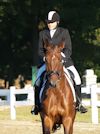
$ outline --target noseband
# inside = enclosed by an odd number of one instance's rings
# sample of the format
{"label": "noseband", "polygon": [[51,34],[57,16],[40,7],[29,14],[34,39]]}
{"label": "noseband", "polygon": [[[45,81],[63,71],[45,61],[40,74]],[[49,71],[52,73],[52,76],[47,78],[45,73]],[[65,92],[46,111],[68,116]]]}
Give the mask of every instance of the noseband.
{"label": "noseband", "polygon": [[51,85],[49,86],[56,87],[57,81],[58,83],[61,78],[61,76],[60,78],[61,72],[55,71],[48,71],[47,74],[47,78],[49,81],[50,76],[55,75],[53,74],[57,75],[58,79],[54,82],[52,80],[49,84]]}
{"label": "noseband", "polygon": [[54,74],[58,76],[59,77],[60,76],[60,72],[56,71],[48,71],[47,73],[47,77],[49,77]]}

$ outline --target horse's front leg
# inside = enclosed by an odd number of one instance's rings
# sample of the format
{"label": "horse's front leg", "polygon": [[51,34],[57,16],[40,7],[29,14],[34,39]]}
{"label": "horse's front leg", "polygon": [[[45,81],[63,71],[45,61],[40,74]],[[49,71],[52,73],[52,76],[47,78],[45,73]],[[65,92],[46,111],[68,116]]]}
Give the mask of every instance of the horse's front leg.
{"label": "horse's front leg", "polygon": [[43,129],[42,127],[43,131],[43,134],[50,134],[52,129],[53,124],[51,119],[47,116],[46,115],[42,121],[42,125]]}
{"label": "horse's front leg", "polygon": [[64,119],[63,121],[64,133],[65,134],[73,134],[73,123],[72,119],[68,118],[70,119]]}

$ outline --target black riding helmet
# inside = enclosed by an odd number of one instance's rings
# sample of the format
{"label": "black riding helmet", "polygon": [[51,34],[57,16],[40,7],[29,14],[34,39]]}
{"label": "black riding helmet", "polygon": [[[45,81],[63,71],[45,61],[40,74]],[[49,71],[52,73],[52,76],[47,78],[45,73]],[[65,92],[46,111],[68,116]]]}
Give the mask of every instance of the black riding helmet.
{"label": "black riding helmet", "polygon": [[55,11],[50,11],[48,14],[46,21],[47,23],[51,23],[59,21],[58,22],[60,21],[60,17],[58,13]]}

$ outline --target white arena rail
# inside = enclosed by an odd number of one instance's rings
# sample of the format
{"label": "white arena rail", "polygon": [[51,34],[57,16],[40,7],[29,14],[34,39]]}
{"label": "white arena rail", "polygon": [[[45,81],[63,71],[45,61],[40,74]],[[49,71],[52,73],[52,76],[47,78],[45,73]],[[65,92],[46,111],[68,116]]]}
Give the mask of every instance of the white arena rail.
{"label": "white arena rail", "polygon": [[97,87],[97,85],[92,85],[91,88],[91,108],[92,112],[91,110],[92,114],[92,123],[94,124],[98,124],[99,123],[98,116],[98,107],[100,107],[100,100],[98,100],[98,94],[100,94],[100,88]]}
{"label": "white arena rail", "polygon": [[[4,101],[0,100],[0,106],[3,105],[10,105],[10,115],[12,120],[15,120],[16,118],[16,106],[30,105],[34,105],[34,93],[33,86],[30,90],[30,88],[26,89],[28,88],[24,89],[15,89],[15,87],[11,87],[10,90],[6,89],[0,89],[0,96],[5,96],[6,98],[6,100]],[[98,124],[99,120],[98,122],[98,107],[100,107],[100,101],[99,101],[97,96],[98,96],[99,93],[100,95],[100,88],[97,87],[97,85],[92,85],[89,87],[82,87],[82,93],[91,94],[91,100],[89,101],[83,101],[85,100],[81,101],[84,102],[82,103],[88,106],[91,106],[92,119],[92,123],[94,124]],[[27,94],[27,96],[28,96],[26,100],[16,101],[16,95],[20,95],[21,94]]]}
{"label": "white arena rail", "polygon": [[[14,89],[16,88],[12,86],[10,89],[10,115],[12,120],[15,120],[16,118],[16,106],[21,106],[34,105],[34,92],[33,87],[30,89]],[[16,101],[16,95],[20,94],[18,95],[23,94],[27,94],[28,96],[27,100],[21,101],[23,100],[19,101]],[[31,100],[30,97],[29,96],[31,96]],[[32,98],[33,96],[33,100]]]}
{"label": "white arena rail", "polygon": [[[15,89],[15,87],[13,86],[11,87],[9,88],[11,89],[0,89],[0,97],[4,96],[5,98],[5,100],[0,99],[0,106],[9,105],[10,107],[10,116],[12,120],[15,120],[16,118],[16,106],[23,106],[34,105],[34,91],[32,86],[27,88],[19,89]],[[18,101],[16,101],[16,95],[21,95],[22,94],[26,94],[27,95],[27,99]]]}
{"label": "white arena rail", "polygon": [[7,105],[11,104],[10,103],[10,91],[7,89],[0,89],[0,97],[3,97],[1,96],[5,97],[5,100],[2,100],[1,98],[0,102],[0,106]]}
{"label": "white arena rail", "polygon": [[[83,94],[90,95],[91,93],[91,87],[89,86],[85,87],[82,87],[81,90],[82,95]],[[91,99],[88,100],[82,99],[82,103],[87,106],[91,106]]]}

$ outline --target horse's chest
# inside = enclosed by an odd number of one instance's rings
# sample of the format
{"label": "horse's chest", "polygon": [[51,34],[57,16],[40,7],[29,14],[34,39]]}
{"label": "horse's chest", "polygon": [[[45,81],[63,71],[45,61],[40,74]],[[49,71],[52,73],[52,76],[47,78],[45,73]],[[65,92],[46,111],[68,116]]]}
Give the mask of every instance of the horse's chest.
{"label": "horse's chest", "polygon": [[48,92],[47,94],[49,94],[46,101],[48,102],[48,107],[49,107],[55,110],[56,111],[60,110],[59,109],[60,106],[61,108],[63,104],[62,103],[64,99],[64,98],[61,94],[60,92],[56,92],[52,93]]}

